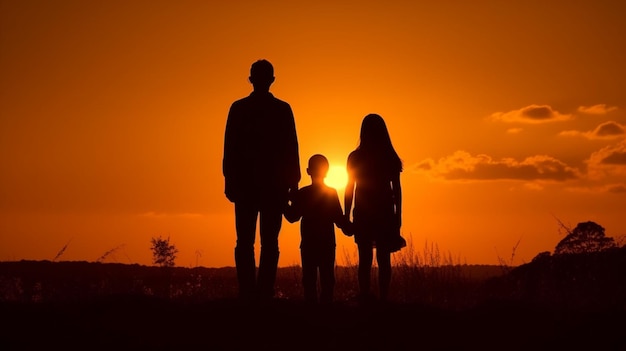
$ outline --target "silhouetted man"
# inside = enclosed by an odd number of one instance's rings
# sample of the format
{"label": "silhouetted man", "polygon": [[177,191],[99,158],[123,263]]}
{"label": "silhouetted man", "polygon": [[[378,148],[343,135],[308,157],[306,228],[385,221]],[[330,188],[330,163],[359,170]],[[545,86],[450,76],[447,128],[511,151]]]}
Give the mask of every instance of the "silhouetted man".
{"label": "silhouetted man", "polygon": [[[289,104],[274,97],[268,90],[275,79],[272,64],[266,60],[259,60],[251,65],[249,80],[253,87],[253,91],[249,96],[234,102],[231,106],[228,116],[225,133],[223,163],[223,172],[225,179],[225,196],[234,203],[237,240],[235,250],[235,258],[240,298],[250,299],[257,293],[259,298],[268,299],[273,297],[276,274],[279,256],[278,238],[281,227],[283,211],[287,203],[290,192],[296,191],[301,177],[300,170],[298,143],[293,113]],[[261,245],[258,278],[256,277],[255,244],[257,218],[259,218],[259,227]]]}

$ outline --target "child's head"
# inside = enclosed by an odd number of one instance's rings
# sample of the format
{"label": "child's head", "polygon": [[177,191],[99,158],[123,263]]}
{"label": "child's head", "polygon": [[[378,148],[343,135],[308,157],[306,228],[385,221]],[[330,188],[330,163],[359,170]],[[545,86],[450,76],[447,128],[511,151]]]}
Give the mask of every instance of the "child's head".
{"label": "child's head", "polygon": [[329,163],[326,157],[320,154],[316,154],[309,158],[307,173],[314,179],[324,179],[326,176],[329,169]]}

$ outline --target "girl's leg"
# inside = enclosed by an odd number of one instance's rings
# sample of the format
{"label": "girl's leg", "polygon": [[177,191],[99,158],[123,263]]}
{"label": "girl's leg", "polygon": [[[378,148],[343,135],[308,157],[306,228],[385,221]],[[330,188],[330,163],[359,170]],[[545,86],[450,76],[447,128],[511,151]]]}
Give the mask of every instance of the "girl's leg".
{"label": "girl's leg", "polygon": [[360,295],[361,297],[366,299],[369,298],[370,293],[371,277],[371,268],[373,261],[373,250],[371,245],[359,244],[358,247],[359,262],[358,265],[358,275]]}
{"label": "girl's leg", "polygon": [[381,301],[386,301],[388,297],[389,287],[391,279],[391,253],[386,250],[382,250],[376,249],[377,253],[376,253],[379,272],[379,292]]}

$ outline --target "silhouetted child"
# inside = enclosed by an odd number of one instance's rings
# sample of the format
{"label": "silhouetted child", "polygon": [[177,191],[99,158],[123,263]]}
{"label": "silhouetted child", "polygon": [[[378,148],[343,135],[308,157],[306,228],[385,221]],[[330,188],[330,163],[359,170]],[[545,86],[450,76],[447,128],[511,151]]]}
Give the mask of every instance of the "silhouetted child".
{"label": "silhouetted child", "polygon": [[335,266],[335,250],[336,246],[335,233],[335,224],[347,235],[351,236],[351,222],[344,216],[336,189],[325,185],[324,181],[329,168],[329,162],[323,155],[317,154],[309,158],[307,172],[311,177],[312,183],[298,190],[293,196],[285,211],[285,218],[291,223],[301,220],[301,239],[300,248],[301,252],[302,278],[305,300],[310,303],[317,303],[318,299],[317,288],[317,276],[319,271],[320,292],[319,301],[324,304],[332,303],[335,280],[334,270]]}
{"label": "silhouetted child", "polygon": [[344,196],[345,214],[348,219],[352,211],[353,232],[358,249],[358,276],[360,293],[359,300],[366,304],[372,301],[373,296],[370,291],[373,258],[375,249],[378,268],[379,299],[383,302],[387,301],[392,274],[391,255],[406,246],[406,240],[401,236],[402,214],[402,195],[400,177],[404,165],[394,148],[384,119],[379,114],[369,114],[362,120],[359,146],[349,154],[347,162],[348,180]]}

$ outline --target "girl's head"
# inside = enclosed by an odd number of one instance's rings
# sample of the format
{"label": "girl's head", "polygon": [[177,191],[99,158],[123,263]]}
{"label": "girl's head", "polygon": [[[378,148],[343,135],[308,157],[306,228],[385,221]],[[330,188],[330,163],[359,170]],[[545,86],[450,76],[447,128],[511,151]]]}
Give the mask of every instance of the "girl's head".
{"label": "girl's head", "polygon": [[369,114],[362,120],[360,135],[360,148],[372,149],[379,148],[386,148],[391,147],[391,140],[385,122],[381,116],[377,114]]}
{"label": "girl's head", "polygon": [[362,121],[360,133],[360,143],[358,149],[365,151],[370,154],[377,154],[392,160],[399,165],[401,171],[402,167],[402,163],[393,146],[385,121],[380,115],[374,113],[366,115]]}

